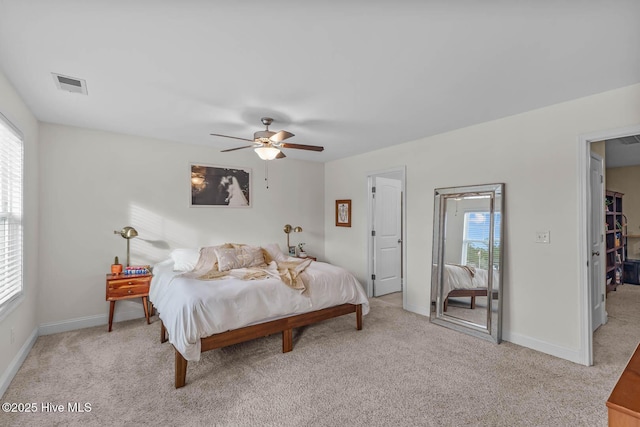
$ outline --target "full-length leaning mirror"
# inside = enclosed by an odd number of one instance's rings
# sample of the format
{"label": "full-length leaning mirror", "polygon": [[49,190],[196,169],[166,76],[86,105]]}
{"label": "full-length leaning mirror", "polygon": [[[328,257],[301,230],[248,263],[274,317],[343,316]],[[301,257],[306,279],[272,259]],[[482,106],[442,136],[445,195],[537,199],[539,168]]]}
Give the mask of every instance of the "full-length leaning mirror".
{"label": "full-length leaning mirror", "polygon": [[432,279],[432,301],[431,322],[499,343],[501,339],[501,330],[502,294],[501,289],[503,264],[502,259],[504,208],[504,184],[489,184],[472,186],[441,188],[435,190]]}

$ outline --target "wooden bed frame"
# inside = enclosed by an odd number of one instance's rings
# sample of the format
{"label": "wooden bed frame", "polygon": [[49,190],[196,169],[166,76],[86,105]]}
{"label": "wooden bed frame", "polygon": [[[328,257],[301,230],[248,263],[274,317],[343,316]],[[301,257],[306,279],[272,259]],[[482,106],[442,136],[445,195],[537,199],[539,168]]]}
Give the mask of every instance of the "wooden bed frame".
{"label": "wooden bed frame", "polygon": [[[293,351],[293,328],[301,327],[332,318],[355,312],[356,316],[356,330],[362,330],[362,304],[354,305],[349,303],[292,316],[216,334],[201,339],[201,352],[207,351],[232,345],[280,332],[282,333],[282,353]],[[182,388],[186,382],[187,361],[179,351],[175,350],[175,388]],[[167,342],[168,337],[164,325],[161,320],[161,343]]]}
{"label": "wooden bed frame", "polygon": [[[447,311],[449,297],[471,297],[471,304],[470,308],[475,310],[475,298],[479,296],[487,297],[487,288],[474,288],[472,289],[455,289],[450,292],[447,296],[444,301],[443,307],[443,311]],[[492,298],[497,300],[498,296],[498,290],[492,290]]]}

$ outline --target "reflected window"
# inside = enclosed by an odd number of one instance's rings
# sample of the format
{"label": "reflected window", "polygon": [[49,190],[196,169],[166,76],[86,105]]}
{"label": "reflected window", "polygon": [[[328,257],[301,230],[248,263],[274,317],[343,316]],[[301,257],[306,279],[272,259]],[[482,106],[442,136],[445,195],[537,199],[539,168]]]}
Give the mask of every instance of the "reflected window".
{"label": "reflected window", "polygon": [[[464,228],[462,254],[461,264],[472,266],[484,269],[488,269],[489,256],[490,214],[488,211],[470,211],[464,213]],[[494,213],[494,242],[500,242],[500,212]],[[494,260],[499,260],[499,248],[494,244]],[[493,268],[497,268],[496,262]]]}

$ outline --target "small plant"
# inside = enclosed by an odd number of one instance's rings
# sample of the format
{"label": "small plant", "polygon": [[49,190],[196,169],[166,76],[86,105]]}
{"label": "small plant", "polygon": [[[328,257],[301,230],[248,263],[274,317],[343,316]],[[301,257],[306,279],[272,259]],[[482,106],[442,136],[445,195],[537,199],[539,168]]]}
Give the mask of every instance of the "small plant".
{"label": "small plant", "polygon": [[304,252],[304,247],[305,243],[299,243],[298,246],[298,248],[300,252]]}
{"label": "small plant", "polygon": [[114,260],[114,264],[111,265],[111,273],[114,274],[119,274],[122,272],[123,268],[123,266],[119,263],[119,259],[118,256],[115,256]]}

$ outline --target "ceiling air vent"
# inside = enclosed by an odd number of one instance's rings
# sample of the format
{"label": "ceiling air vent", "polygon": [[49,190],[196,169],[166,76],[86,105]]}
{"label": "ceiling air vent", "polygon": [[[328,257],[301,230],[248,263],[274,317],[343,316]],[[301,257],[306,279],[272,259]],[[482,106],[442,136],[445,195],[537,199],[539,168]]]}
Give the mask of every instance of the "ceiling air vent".
{"label": "ceiling air vent", "polygon": [[84,79],[80,79],[68,76],[52,73],[54,80],[56,84],[57,88],[65,91],[87,95],[86,81]]}
{"label": "ceiling air vent", "polygon": [[635,135],[626,137],[620,138],[617,139],[623,144],[628,145],[640,143],[640,135]]}

